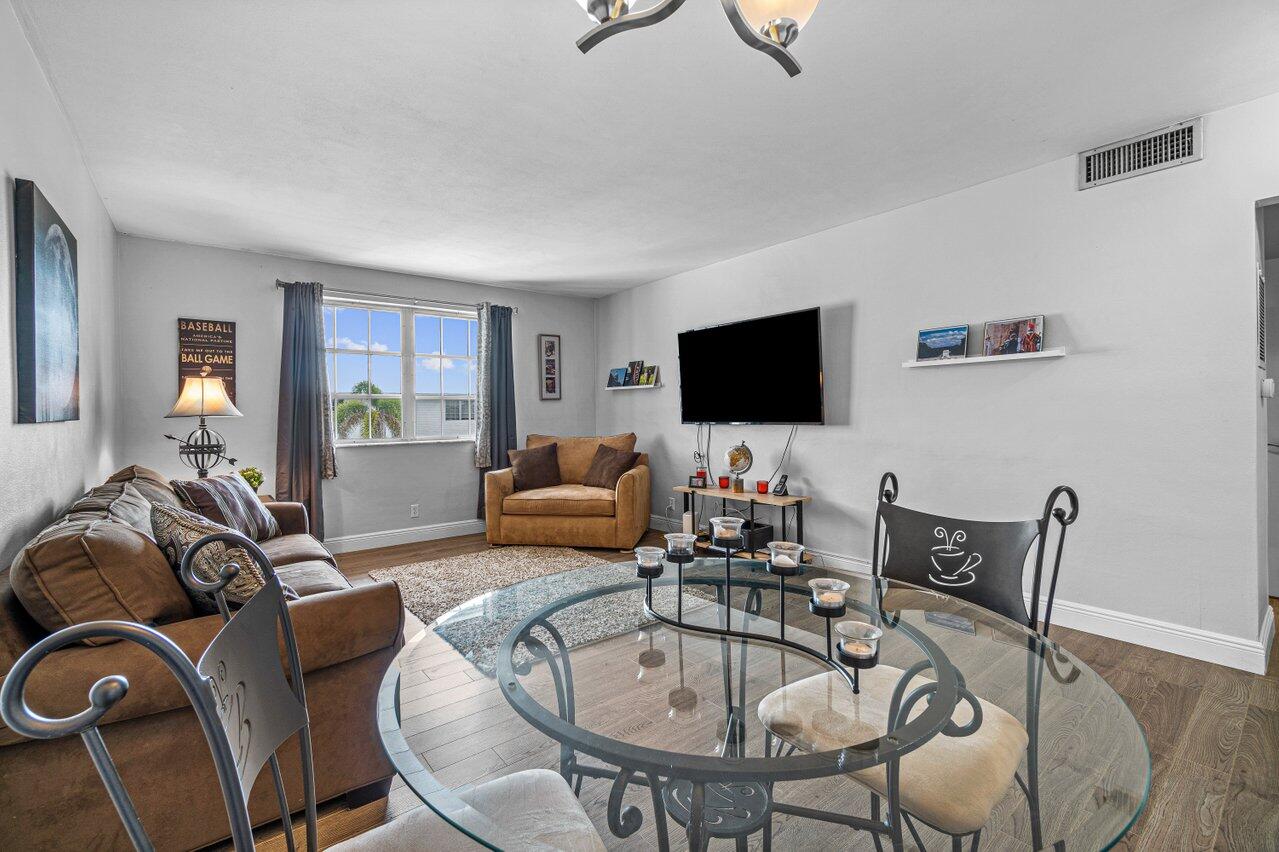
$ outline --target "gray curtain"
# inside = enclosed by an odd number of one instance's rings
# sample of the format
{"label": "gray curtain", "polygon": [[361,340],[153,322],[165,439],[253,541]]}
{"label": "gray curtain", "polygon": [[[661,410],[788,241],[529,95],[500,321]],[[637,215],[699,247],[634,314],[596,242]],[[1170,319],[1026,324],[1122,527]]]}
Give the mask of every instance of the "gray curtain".
{"label": "gray curtain", "polygon": [[324,528],[321,481],[337,476],[333,447],[329,397],[324,361],[323,288],[319,283],[284,283],[283,327],[277,431],[275,496],[277,500],[304,504],[308,512],[312,534],[323,540]]}
{"label": "gray curtain", "polygon": [[509,465],[507,451],[517,447],[512,335],[512,308],[485,303],[480,306],[478,337],[479,374],[477,384],[478,405],[476,466],[480,469],[477,517],[484,518],[484,473],[487,468],[501,469]]}

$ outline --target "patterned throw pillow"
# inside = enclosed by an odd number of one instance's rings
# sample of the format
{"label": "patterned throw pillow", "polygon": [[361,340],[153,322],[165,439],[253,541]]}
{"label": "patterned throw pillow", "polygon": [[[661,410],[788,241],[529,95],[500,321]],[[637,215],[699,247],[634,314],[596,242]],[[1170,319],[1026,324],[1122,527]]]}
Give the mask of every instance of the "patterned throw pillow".
{"label": "patterned throw pillow", "polygon": [[[172,567],[178,572],[183,556],[189,547],[205,535],[226,531],[227,527],[217,524],[198,514],[163,504],[153,504],[151,515],[154,538]],[[224,591],[229,606],[241,606],[265,585],[265,578],[250,555],[242,547],[227,547],[223,542],[217,542],[202,549],[193,563],[194,573],[201,579],[212,582],[216,580],[223,565],[233,562],[239,566],[239,572]],[[183,583],[198,610],[208,613],[217,613],[216,603],[212,595],[190,589]]]}
{"label": "patterned throw pillow", "polygon": [[174,480],[170,483],[186,508],[203,516],[214,522],[242,533],[255,541],[261,541],[279,536],[281,532],[278,523],[258,497],[238,473],[188,481]]}

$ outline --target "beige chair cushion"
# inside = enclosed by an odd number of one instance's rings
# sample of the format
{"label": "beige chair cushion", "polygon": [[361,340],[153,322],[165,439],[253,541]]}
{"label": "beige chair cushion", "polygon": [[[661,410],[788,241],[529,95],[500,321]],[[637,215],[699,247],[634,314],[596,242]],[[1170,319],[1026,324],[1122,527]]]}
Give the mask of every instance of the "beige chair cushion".
{"label": "beige chair cushion", "polygon": [[[458,795],[465,805],[455,814],[459,824],[476,827],[487,841],[501,840],[500,848],[526,850],[563,850],[567,852],[602,852],[606,848],[594,826],[562,777],[546,768],[514,773],[479,785]],[[330,852],[418,852],[483,848],[427,807],[421,807],[393,821],[332,847]]]}
{"label": "beige chair cushion", "polygon": [[556,442],[561,479],[564,484],[580,484],[593,461],[596,451],[601,444],[627,452],[633,452],[637,440],[634,432],[610,436],[574,437],[562,437],[534,434],[527,435],[526,447],[533,448]]}
{"label": "beige chair cushion", "polygon": [[615,490],[571,484],[550,487],[516,492],[504,498],[502,508],[503,514],[524,515],[575,516],[598,516],[611,517],[615,515]]}
{"label": "beige chair cushion", "polygon": [[[953,835],[970,833],[986,825],[992,811],[1009,789],[1029,740],[1022,723],[1001,708],[979,698],[984,720],[976,732],[966,737],[950,737],[940,733],[901,760],[900,800],[904,810]],[[831,751],[854,745],[884,735],[892,693],[903,672],[891,666],[882,665],[861,672],[860,695],[854,695],[842,677],[833,671],[801,680],[771,693],[760,702],[757,714],[766,728],[781,739],[806,751]],[[887,795],[886,768],[881,765],[850,773],[853,778],[881,795]],[[973,714],[967,702],[960,702],[952,718],[959,725],[968,724]],[[921,700],[910,713],[913,719],[926,709],[926,700]],[[915,677],[905,695],[929,680]]]}

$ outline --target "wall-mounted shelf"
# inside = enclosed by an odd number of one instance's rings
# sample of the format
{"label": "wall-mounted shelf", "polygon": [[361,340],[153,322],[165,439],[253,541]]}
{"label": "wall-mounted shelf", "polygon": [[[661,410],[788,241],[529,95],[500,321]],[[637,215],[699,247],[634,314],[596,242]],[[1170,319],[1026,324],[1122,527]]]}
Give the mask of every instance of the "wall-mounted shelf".
{"label": "wall-mounted shelf", "polygon": [[650,389],[654,389],[662,387],[662,383],[657,383],[650,385],[637,385],[605,387],[605,390],[614,391]]}
{"label": "wall-mounted shelf", "polygon": [[970,364],[976,364],[1057,358],[1063,357],[1067,354],[1065,348],[1056,348],[1037,352],[990,356],[978,356],[958,358],[944,358],[925,360],[915,360],[903,362],[902,367],[909,368],[955,366]]}

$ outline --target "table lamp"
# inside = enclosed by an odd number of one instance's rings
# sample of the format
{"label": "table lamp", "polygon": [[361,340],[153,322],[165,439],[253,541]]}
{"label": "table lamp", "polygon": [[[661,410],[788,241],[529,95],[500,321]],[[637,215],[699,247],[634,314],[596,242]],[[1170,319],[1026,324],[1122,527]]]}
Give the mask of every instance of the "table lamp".
{"label": "table lamp", "polygon": [[167,433],[165,437],[179,442],[179,456],[184,463],[197,470],[198,478],[206,478],[210,469],[225,460],[234,466],[236,459],[227,457],[225,441],[221,435],[207,427],[205,418],[219,416],[243,416],[228,397],[223,379],[210,376],[212,369],[205,365],[198,377],[186,377],[179,396],[166,418],[199,416],[199,426],[183,440]]}

